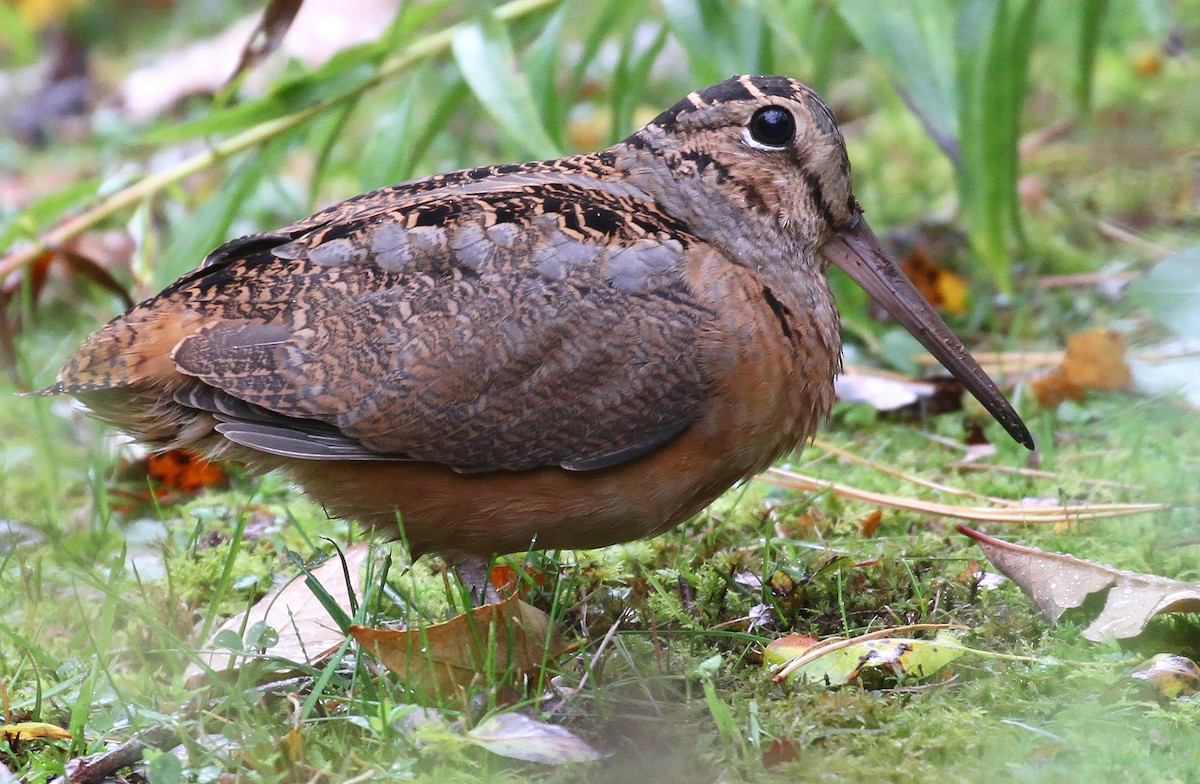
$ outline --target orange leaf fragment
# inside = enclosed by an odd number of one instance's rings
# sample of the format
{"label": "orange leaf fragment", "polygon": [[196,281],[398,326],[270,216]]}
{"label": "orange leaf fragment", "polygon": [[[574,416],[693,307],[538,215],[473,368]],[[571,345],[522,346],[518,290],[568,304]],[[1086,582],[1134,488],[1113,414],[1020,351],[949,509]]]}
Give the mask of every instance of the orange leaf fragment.
{"label": "orange leaf fragment", "polygon": [[869,538],[874,536],[882,520],[882,510],[877,508],[871,512],[859,522],[861,532],[863,536]]}
{"label": "orange leaf fragment", "polygon": [[[489,574],[490,581],[494,588],[503,596],[512,595],[514,591],[523,598],[527,597],[531,588],[530,582],[522,581],[520,574],[513,568],[505,564],[498,564],[493,566]],[[524,574],[535,586],[544,586],[546,578],[546,573],[527,565],[524,570]]]}
{"label": "orange leaf fragment", "polygon": [[1066,354],[1061,366],[1047,375],[1034,380],[1031,385],[1040,404],[1045,407],[1055,407],[1065,400],[1080,400],[1088,390],[1119,390],[1128,388],[1132,380],[1132,373],[1125,359],[1126,349],[1123,335],[1115,330],[1098,328],[1070,336],[1066,342]]}
{"label": "orange leaf fragment", "polygon": [[906,275],[930,304],[953,315],[960,316],[966,312],[967,288],[961,276],[939,265],[923,246],[919,246],[901,261],[901,267]]}
{"label": "orange leaf fragment", "polygon": [[223,482],[226,478],[226,474],[214,464],[193,451],[184,449],[174,449],[163,452],[152,453],[146,457],[146,474],[159,483],[158,487],[160,491],[177,491],[184,494],[193,494],[200,490]]}

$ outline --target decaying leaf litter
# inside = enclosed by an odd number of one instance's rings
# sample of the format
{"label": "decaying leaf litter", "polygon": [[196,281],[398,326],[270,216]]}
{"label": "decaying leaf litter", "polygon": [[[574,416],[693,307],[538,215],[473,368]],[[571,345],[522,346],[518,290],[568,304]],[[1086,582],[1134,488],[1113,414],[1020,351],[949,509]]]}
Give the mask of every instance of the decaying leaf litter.
{"label": "decaying leaf litter", "polygon": [[[750,612],[729,612],[730,610],[763,606],[769,610],[759,619],[766,618],[768,627],[759,631],[755,640],[743,640],[748,646],[741,655],[753,655],[790,624],[794,626],[802,625],[825,636],[849,635],[856,631],[873,631],[902,626],[907,615],[915,611],[920,619],[930,616],[934,620],[947,619],[962,620],[956,616],[966,614],[973,622],[978,634],[991,635],[996,633],[986,631],[989,624],[995,627],[996,619],[982,609],[972,610],[972,602],[962,600],[969,596],[980,569],[961,568],[965,562],[961,560],[955,562],[956,568],[947,570],[942,574],[956,586],[948,589],[945,584],[929,583],[923,575],[931,563],[935,563],[939,553],[944,553],[949,546],[941,518],[954,516],[955,504],[950,496],[961,485],[969,485],[967,492],[990,499],[999,499],[1001,503],[993,505],[1001,509],[1017,509],[1018,513],[1012,516],[1024,522],[1040,519],[1053,523],[1054,531],[1048,534],[1033,533],[1032,536],[1051,537],[1051,549],[1084,553],[1091,557],[1092,553],[1087,546],[1096,530],[1110,532],[1112,528],[1102,528],[1107,524],[1088,522],[1088,517],[1099,512],[1120,513],[1132,510],[1121,504],[1145,504],[1140,510],[1149,513],[1148,518],[1133,518],[1114,525],[1132,525],[1134,530],[1149,533],[1152,542],[1156,542],[1155,533],[1158,525],[1169,524],[1174,520],[1177,531],[1181,514],[1185,514],[1189,503],[1195,501],[1186,492],[1162,480],[1166,473],[1143,467],[1133,466],[1133,471],[1126,471],[1128,458],[1120,454],[1123,448],[1129,454],[1137,454],[1135,447],[1145,447],[1144,442],[1130,433],[1118,433],[1118,444],[1124,445],[1115,449],[1104,442],[1111,434],[1104,432],[1118,414],[1129,415],[1129,410],[1146,412],[1151,404],[1135,398],[1117,396],[1111,397],[1084,392],[1083,400],[1078,403],[1063,404],[1067,413],[1063,421],[1056,423],[1051,419],[1046,427],[1057,428],[1067,436],[1067,445],[1072,437],[1092,440],[1098,454],[1087,458],[1087,449],[1078,449],[1080,457],[1076,459],[1066,444],[1048,451],[1051,460],[1050,465],[1044,462],[1039,466],[1024,466],[1010,459],[1012,455],[1002,451],[984,458],[982,467],[977,460],[971,461],[971,473],[980,475],[981,479],[969,478],[965,468],[956,470],[949,467],[966,455],[971,447],[957,430],[957,415],[922,421],[911,432],[902,425],[892,425],[874,422],[874,415],[862,406],[856,409],[844,408],[836,414],[834,434],[840,437],[837,447],[850,454],[855,454],[879,464],[883,463],[900,468],[905,476],[914,476],[929,481],[931,473],[938,473],[937,487],[915,485],[905,480],[897,483],[866,466],[852,469],[842,456],[819,458],[813,450],[804,455],[804,461],[819,460],[815,465],[792,466],[793,473],[815,473],[818,480],[826,482],[836,481],[862,496],[862,492],[876,492],[883,497],[868,496],[866,501],[845,501],[843,496],[835,495],[825,487],[816,487],[800,497],[777,496],[763,486],[753,486],[742,491],[736,502],[716,509],[685,532],[688,539],[669,537],[668,541],[634,549],[640,557],[630,557],[630,562],[641,564],[637,571],[628,574],[620,565],[623,558],[618,556],[615,564],[610,559],[602,557],[597,560],[589,560],[586,556],[573,563],[568,557],[563,563],[564,568],[541,569],[543,586],[548,582],[553,586],[565,574],[570,574],[585,601],[593,603],[592,608],[581,610],[573,608],[565,615],[561,615],[559,624],[565,628],[583,628],[587,632],[579,639],[590,640],[593,652],[599,640],[609,640],[610,644],[604,647],[605,661],[588,659],[589,644],[583,645],[574,659],[568,654],[566,667],[570,667],[572,662],[582,663],[596,672],[609,671],[604,677],[596,676],[590,678],[592,690],[616,690],[624,675],[613,676],[611,670],[621,664],[621,657],[637,661],[639,641],[650,640],[649,650],[640,649],[644,663],[651,663],[648,672],[653,672],[656,667],[659,673],[679,673],[680,682],[685,683],[691,670],[674,659],[680,656],[695,655],[704,659],[704,646],[697,641],[704,640],[709,630],[736,631],[738,626],[720,628],[727,622],[750,617]],[[768,699],[772,708],[766,715],[770,718],[776,718],[788,709],[785,702],[778,692],[769,692],[760,696],[756,690],[755,682],[748,674],[754,669],[729,669],[733,660],[726,656],[720,670],[722,677],[730,678],[724,685],[724,690],[712,693],[724,695],[725,711],[731,711],[729,716],[723,716],[721,703],[707,700],[703,703],[707,719],[696,724],[701,729],[698,737],[703,737],[704,728],[713,726],[724,727],[726,719],[735,715],[740,719],[742,728],[758,726],[764,715],[761,711],[746,713],[748,709],[739,702],[739,695],[754,694],[760,699]],[[210,511],[189,519],[189,513],[167,512],[162,516],[167,520],[182,515],[182,527],[217,531],[214,544],[229,546],[229,535],[218,533],[221,526],[244,514],[243,508],[249,495],[245,485],[237,485],[232,492],[218,494],[215,498],[222,499],[212,506],[212,494],[192,502],[192,506],[202,512],[207,504]],[[881,527],[876,534],[878,547],[863,546],[863,541],[855,536],[847,537],[841,529],[843,521],[853,522],[856,533],[860,533],[857,525],[880,507],[895,499],[899,499],[927,504],[941,504],[943,508],[922,509],[919,516],[896,516],[891,511],[884,514]],[[722,590],[730,591],[728,577],[742,571],[747,560],[767,579],[758,580],[760,595],[743,594],[739,597],[745,601],[736,608],[709,605],[714,596],[720,596]],[[476,715],[466,717],[477,719],[473,729],[467,732],[476,732],[480,738],[528,737],[535,738],[545,734],[528,726],[520,725],[520,720],[513,720],[519,725],[494,732],[486,717],[481,719]],[[1171,563],[1160,563],[1164,557],[1159,549],[1152,546],[1149,552],[1136,556],[1132,562],[1123,558],[1101,557],[1097,560],[1131,566],[1142,572],[1158,572],[1153,566],[1165,566],[1168,573],[1178,573],[1178,564],[1174,570]],[[727,761],[733,760],[745,765],[753,758],[760,756],[765,764],[765,751],[760,755],[757,750],[769,747],[760,736],[758,741],[740,748],[732,738],[725,737],[723,749],[717,756]],[[820,565],[824,560],[824,556],[814,560],[808,546],[815,546],[819,552],[826,548],[844,549],[848,547],[863,557],[853,558],[822,575]],[[907,593],[910,600],[924,590],[934,589],[923,598],[926,603],[922,611],[920,601],[907,608],[894,606],[895,601],[885,601],[876,607],[855,592],[886,592],[890,588],[897,589],[887,598],[903,600]],[[295,749],[296,736],[290,734],[295,726],[282,718],[291,711],[269,711],[266,716],[278,716],[280,731],[276,736],[280,744],[269,747],[281,754],[286,746]],[[276,485],[273,489],[268,481],[265,496],[255,500],[265,500],[267,507],[287,512],[279,517],[283,520],[294,514],[294,500],[279,501],[286,495]],[[953,674],[941,673],[953,680],[957,692],[962,695],[962,682],[964,674],[970,683],[964,688],[972,688],[972,683],[980,683],[978,674],[968,666],[955,664]],[[889,713],[889,721],[872,725],[872,732],[896,732],[898,727],[903,727],[908,716],[896,709]],[[849,691],[831,698],[843,707],[845,716],[862,718],[865,713],[850,706],[856,705],[852,685]],[[799,744],[811,768],[811,750],[817,747],[809,737],[801,735],[789,738],[785,731],[782,737],[785,746]],[[1057,657],[1064,660],[1081,658],[1081,649],[1071,649],[1069,636],[1043,638],[1045,646],[1066,645],[1075,655]],[[1001,634],[1001,645],[974,646],[989,649],[1002,654],[1017,652],[1016,638],[1005,639]],[[604,616],[609,609],[606,604],[634,608],[633,615],[624,614],[620,630],[614,618]],[[1187,424],[1181,424],[1164,431],[1158,449],[1169,451],[1171,437],[1164,433],[1186,432]],[[989,501],[988,507],[979,507],[972,501],[972,513],[983,516],[966,518],[988,522],[998,518],[987,517],[993,504]],[[533,605],[541,603],[543,611],[550,610],[554,615],[554,603],[560,600],[556,596],[548,606],[545,593],[539,594],[534,590]],[[955,609],[947,611],[946,606],[938,603],[955,591],[964,592]],[[1008,612],[1020,612],[1021,597],[1014,592],[1003,602]],[[424,752],[426,756],[422,764],[435,766],[442,763],[430,761],[439,753],[448,753],[449,746],[432,746],[442,752]],[[239,628],[238,637],[252,645],[264,641],[262,636],[242,636],[253,624]],[[132,608],[136,605],[118,600],[104,599],[105,594],[103,589],[92,596],[103,606],[106,601]],[[794,579],[787,581],[770,579],[772,571],[777,568],[793,573]],[[1027,622],[1027,635],[1046,634],[1031,615]],[[1029,745],[1022,741],[1020,733],[1010,738],[1015,747],[1030,749],[1028,760],[1037,759]],[[307,742],[307,750],[311,753],[314,744],[312,736],[316,731],[313,726],[304,726],[302,731]],[[836,712],[827,716],[818,709],[810,709],[806,715],[820,717],[818,721],[835,721]],[[295,574],[295,569],[284,559],[276,561],[275,571]],[[1124,671],[1109,666],[1100,668],[1109,680],[1116,680]],[[705,563],[715,555],[728,560],[729,569],[726,573],[716,564]],[[171,553],[168,548],[163,554],[164,561],[178,568],[179,552]],[[1006,528],[1003,532],[993,527],[988,528],[993,533],[1001,533],[1007,539],[1021,541],[1025,539]],[[1070,351],[1070,341],[1052,341],[1038,343],[1038,349],[1052,348],[1065,344]],[[201,645],[200,639],[187,644],[180,638],[178,651],[192,650]],[[549,715],[548,727],[563,726],[564,718],[560,715]],[[893,442],[880,455],[878,446],[872,446],[873,438]],[[1019,469],[1027,473],[1019,480],[1010,478],[1012,474],[1002,473],[1002,469]],[[273,525],[287,525],[271,523],[267,527],[267,544],[274,546],[270,538],[280,539],[279,534],[270,532]],[[898,552],[882,552],[901,539],[907,542]],[[529,716],[520,712],[506,709],[492,715],[499,716]],[[934,437],[941,441],[925,441],[921,433],[926,428],[932,428]],[[1098,325],[1095,321],[1079,323],[1077,329],[1071,330],[1081,332]],[[565,724],[574,732],[588,727],[587,723],[569,722]],[[205,550],[197,540],[189,547],[193,557]],[[1145,305],[1151,314],[1161,314],[1165,310],[1154,304]],[[1194,465],[1195,457],[1183,454],[1182,466]],[[238,617],[233,607],[227,607],[222,614],[232,619]],[[233,560],[218,562],[230,565],[230,574],[237,572],[238,564]],[[906,455],[913,452],[921,453],[925,459],[915,462]],[[23,327],[17,342],[28,340],[28,327]],[[768,529],[773,534],[770,540],[755,540]],[[959,549],[956,553],[958,558],[971,557],[967,549]],[[526,745],[519,740],[514,745],[535,748],[538,744],[532,740]],[[670,644],[681,639],[686,641],[682,650]],[[590,699],[603,699],[603,692],[592,692]],[[753,592],[754,589],[740,583],[735,583],[741,590]],[[310,509],[307,514],[314,519],[319,519],[319,512]],[[1090,484],[1094,482],[1125,483],[1124,487],[1119,485]],[[1171,296],[1180,296],[1181,288],[1170,289]],[[316,624],[326,626],[337,625],[323,619]],[[165,769],[159,756],[153,764],[161,766],[155,770]],[[605,579],[613,576],[615,571],[616,579],[606,587]],[[834,610],[823,619],[820,609]],[[601,754],[613,752],[601,745],[598,749]],[[687,544],[694,537],[698,544],[694,549]],[[301,701],[309,702],[313,692],[309,692],[308,697],[301,695]],[[789,699],[802,702],[804,698],[791,694]],[[1162,509],[1158,504],[1166,504],[1175,510],[1169,511]],[[604,737],[603,732],[591,735],[593,740]],[[222,511],[219,504],[230,504],[230,509]],[[636,680],[642,672],[635,667],[633,671]],[[313,685],[301,684],[301,690],[312,689]],[[1091,421],[1077,419],[1081,414],[1085,417],[1093,417]],[[830,740],[820,740],[819,745],[828,746]],[[836,469],[828,473],[822,473],[823,467]],[[1061,486],[1064,481],[1072,486],[1064,490]],[[250,546],[262,548],[261,544],[255,544],[252,537]],[[1148,557],[1153,560],[1151,564],[1141,563]],[[1162,419],[1170,419],[1169,412],[1161,415]],[[322,676],[316,676],[309,684],[314,684]],[[744,543],[759,541],[747,548]],[[931,453],[938,456],[933,461],[929,459]],[[816,578],[809,577],[810,572],[819,574]],[[232,638],[226,634],[225,640],[232,643]],[[690,549],[692,553],[690,558],[684,556]],[[440,743],[450,743],[449,739],[441,739]],[[569,624],[562,621],[567,618],[573,619]],[[705,743],[711,753],[712,743]],[[697,558],[701,559],[701,566],[696,566]],[[610,637],[608,631],[618,629]],[[336,676],[330,675],[326,685]],[[208,524],[200,523],[207,516]],[[727,593],[722,602],[729,602]],[[320,699],[311,701],[315,707]],[[320,748],[322,741],[318,741],[315,747]],[[246,765],[244,756],[239,764]],[[992,611],[997,605],[987,605]],[[448,609],[440,618],[451,613]],[[304,542],[308,547],[316,543]],[[1134,357],[1140,349],[1134,348]],[[185,547],[181,551],[187,553],[189,548]],[[578,737],[588,737],[586,730],[583,735]],[[393,581],[402,585],[403,580]],[[1175,422],[1187,422],[1185,418]],[[931,472],[931,464],[937,468]],[[324,710],[321,706],[312,710]],[[1100,321],[1099,326],[1108,326]],[[994,461],[995,467],[987,464]],[[450,711],[451,718],[457,715]],[[1144,389],[1139,380],[1138,387]],[[1142,345],[1156,345],[1151,342]],[[425,731],[437,734],[431,729]],[[613,585],[619,586],[614,592]],[[109,586],[117,586],[116,581]],[[1094,694],[1103,689],[1095,689]],[[552,703],[542,702],[543,706]],[[707,760],[703,767],[708,768]],[[79,695],[86,693],[81,689]],[[80,704],[78,697],[75,704]],[[368,732],[367,737],[374,737]],[[687,636],[680,637],[681,632]]]}

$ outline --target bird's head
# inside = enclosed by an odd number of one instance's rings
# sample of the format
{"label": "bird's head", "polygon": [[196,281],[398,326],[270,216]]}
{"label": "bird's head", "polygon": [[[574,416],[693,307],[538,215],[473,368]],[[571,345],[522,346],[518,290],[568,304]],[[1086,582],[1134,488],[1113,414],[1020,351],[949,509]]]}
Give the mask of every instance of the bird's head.
{"label": "bird's head", "polygon": [[731,261],[771,272],[772,267],[786,267],[817,276],[830,262],[848,274],[927,348],[973,393],[1017,441],[1033,449],[1033,439],[1011,405],[880,245],[864,218],[852,191],[850,165],[842,135],[830,108],[808,87],[788,77],[742,75],[689,94],[614,148],[622,171],[658,203],[662,209],[683,222],[693,234],[721,250]]}

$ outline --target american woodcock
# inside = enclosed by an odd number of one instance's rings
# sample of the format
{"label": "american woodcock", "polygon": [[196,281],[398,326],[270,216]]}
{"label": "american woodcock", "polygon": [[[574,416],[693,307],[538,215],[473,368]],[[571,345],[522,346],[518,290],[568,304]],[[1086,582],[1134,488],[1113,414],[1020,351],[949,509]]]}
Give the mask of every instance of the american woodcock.
{"label": "american woodcock", "polygon": [[397,531],[398,519],[414,556],[439,552],[478,590],[492,554],[536,549],[597,547],[664,532],[810,437],[830,410],[840,358],[839,318],[824,272],[830,262],[842,269],[906,327],[975,395],[1017,441],[1032,448],[1032,437],[1001,393],[878,245],[851,191],[850,165],[839,127],[827,105],[809,88],[787,77],[741,76],[692,93],[622,142],[604,151],[548,161],[476,168],[410,181],[349,199],[274,232],[237,238],[209,254],[200,267],[104,326],[85,342],[46,392],[77,396],[97,415],[156,447],[185,446],[237,458],[261,469],[285,468],[330,513]]}

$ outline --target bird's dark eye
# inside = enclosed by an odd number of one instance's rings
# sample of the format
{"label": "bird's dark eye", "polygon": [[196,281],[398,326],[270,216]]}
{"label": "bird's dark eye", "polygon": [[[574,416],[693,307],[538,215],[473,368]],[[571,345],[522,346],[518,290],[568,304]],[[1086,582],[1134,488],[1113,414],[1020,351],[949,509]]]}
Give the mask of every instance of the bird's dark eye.
{"label": "bird's dark eye", "polygon": [[767,106],[756,111],[751,118],[748,127],[750,134],[754,141],[767,146],[780,147],[785,145],[793,138],[796,128],[795,120],[789,111],[779,106]]}

